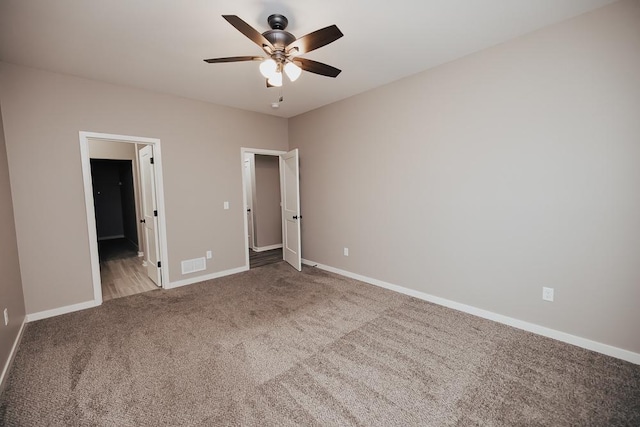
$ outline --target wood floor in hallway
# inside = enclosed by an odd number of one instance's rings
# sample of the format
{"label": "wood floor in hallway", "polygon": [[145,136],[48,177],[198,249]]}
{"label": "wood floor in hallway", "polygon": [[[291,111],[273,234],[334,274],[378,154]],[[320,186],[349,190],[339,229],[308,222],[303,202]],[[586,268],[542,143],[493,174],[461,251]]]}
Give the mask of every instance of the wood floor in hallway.
{"label": "wood floor in hallway", "polygon": [[100,263],[103,301],[136,294],[153,290],[160,289],[147,276],[146,269],[142,265],[142,258],[135,257],[119,259],[102,262]]}
{"label": "wood floor in hallway", "polygon": [[267,251],[257,252],[249,248],[250,260],[250,268],[254,268],[275,263],[283,261],[283,251],[282,247],[277,249],[269,250]]}
{"label": "wood floor in hallway", "polygon": [[123,239],[118,239],[115,241],[108,241],[100,242],[99,248],[100,252],[100,271],[102,286],[102,291],[103,301],[122,297],[158,289],[160,288],[148,278],[146,269],[142,264],[143,258],[137,256],[137,251],[133,248],[131,244]]}

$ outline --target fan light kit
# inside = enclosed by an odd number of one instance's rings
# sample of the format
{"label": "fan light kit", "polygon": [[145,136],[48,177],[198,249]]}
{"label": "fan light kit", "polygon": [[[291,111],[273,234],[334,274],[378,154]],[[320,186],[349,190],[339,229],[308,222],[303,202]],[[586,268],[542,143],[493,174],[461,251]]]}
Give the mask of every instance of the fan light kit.
{"label": "fan light kit", "polygon": [[270,58],[265,60],[261,63],[259,68],[262,75],[267,78],[268,83],[272,86],[278,87],[282,86],[282,71],[283,71],[292,82],[296,81],[302,73],[302,69],[293,62],[287,62],[282,70],[282,64],[277,63],[276,61]]}
{"label": "fan light kit", "polygon": [[283,83],[283,73],[287,75],[288,79],[293,82],[299,78],[303,70],[316,74],[335,78],[340,74],[341,70],[326,64],[304,58],[298,56],[322,47],[344,36],[336,25],[328,26],[297,39],[295,36],[285,30],[288,24],[288,19],[284,15],[274,14],[269,16],[267,20],[271,29],[261,34],[247,23],[235,15],[223,15],[224,19],[251,40],[262,48],[269,57],[246,56],[206,59],[206,63],[219,63],[249,61],[261,61],[259,68],[261,74],[265,77],[267,87],[281,87]]}

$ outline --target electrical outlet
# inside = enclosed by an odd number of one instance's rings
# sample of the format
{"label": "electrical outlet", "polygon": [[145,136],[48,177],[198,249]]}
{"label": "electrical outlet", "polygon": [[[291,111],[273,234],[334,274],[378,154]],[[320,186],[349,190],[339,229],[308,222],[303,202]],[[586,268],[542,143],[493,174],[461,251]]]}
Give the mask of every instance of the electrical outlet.
{"label": "electrical outlet", "polygon": [[4,310],[4,322],[5,326],[7,326],[9,322],[9,319],[8,310],[6,307]]}
{"label": "electrical outlet", "polygon": [[345,247],[343,252],[344,256],[349,256],[349,249]]}
{"label": "electrical outlet", "polygon": [[224,201],[223,206],[225,210],[228,210],[229,208],[229,203],[228,201]]}
{"label": "electrical outlet", "polygon": [[547,287],[543,287],[542,298],[543,300],[553,302],[554,300],[554,289],[552,288]]}
{"label": "electrical outlet", "polygon": [[212,252],[213,251],[209,250],[207,251],[206,252],[206,258],[208,259],[212,259]]}

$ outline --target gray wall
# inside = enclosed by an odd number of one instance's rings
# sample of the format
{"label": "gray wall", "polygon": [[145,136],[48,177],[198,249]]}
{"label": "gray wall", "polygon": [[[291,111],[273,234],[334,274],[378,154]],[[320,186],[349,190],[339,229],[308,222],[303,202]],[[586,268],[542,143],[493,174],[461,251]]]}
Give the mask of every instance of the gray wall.
{"label": "gray wall", "polygon": [[[245,248],[241,150],[242,146],[279,150],[287,149],[287,123],[286,119],[219,106],[202,102],[8,64],[0,62],[0,101],[4,118],[5,132],[26,307],[29,314],[93,300],[88,233],[80,156],[79,131],[86,131],[160,138],[162,149],[170,280],[175,281],[191,277],[181,275],[180,261],[205,256],[206,250],[212,250],[215,257],[207,262],[207,270],[199,273],[203,275],[245,266]],[[47,206],[47,219],[43,220],[38,206]],[[223,201],[230,201],[230,210],[223,210]],[[64,254],[64,263],[60,257],[51,254]]]}
{"label": "gray wall", "polygon": [[[431,70],[289,120],[289,148],[300,148],[303,258],[635,352],[640,352],[640,261],[640,1],[620,2]],[[555,287],[554,303],[542,302],[541,287]],[[343,247],[350,248],[350,257],[343,257]]]}
{"label": "gray wall", "polygon": [[258,247],[264,247],[278,244],[282,244],[282,219],[280,203],[280,191],[279,158],[275,156],[261,155],[255,154],[255,203],[253,207],[256,237],[255,242]]}
{"label": "gray wall", "polygon": [[[10,353],[16,339],[25,316],[25,309],[21,279],[12,201],[5,145],[2,113],[0,109],[0,255],[0,376],[8,361]],[[9,313],[9,324],[5,327],[3,317],[3,312],[6,307]],[[0,393],[2,390],[2,384],[0,384]]]}

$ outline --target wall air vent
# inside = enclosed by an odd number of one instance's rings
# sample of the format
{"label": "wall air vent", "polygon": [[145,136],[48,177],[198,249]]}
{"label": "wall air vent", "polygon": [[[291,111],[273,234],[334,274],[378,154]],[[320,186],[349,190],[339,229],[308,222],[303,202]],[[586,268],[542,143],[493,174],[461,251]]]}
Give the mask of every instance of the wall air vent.
{"label": "wall air vent", "polygon": [[189,260],[185,260],[181,261],[182,275],[196,272],[206,270],[206,260],[203,256],[202,258],[198,258]]}

